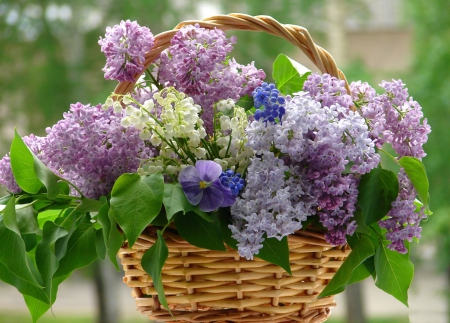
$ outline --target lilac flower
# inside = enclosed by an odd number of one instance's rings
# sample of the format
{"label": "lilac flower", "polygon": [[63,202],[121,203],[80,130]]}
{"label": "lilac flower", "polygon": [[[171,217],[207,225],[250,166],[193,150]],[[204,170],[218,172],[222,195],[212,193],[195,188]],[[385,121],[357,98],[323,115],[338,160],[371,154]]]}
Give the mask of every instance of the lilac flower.
{"label": "lilac flower", "polygon": [[14,194],[20,193],[21,189],[18,185],[14,178],[11,167],[9,155],[5,155],[0,161],[0,185],[5,187],[8,191]]}
{"label": "lilac flower", "polygon": [[344,80],[340,80],[333,76],[326,74],[321,75],[316,73],[311,73],[308,77],[304,84],[303,90],[308,92],[311,97],[322,104],[323,107],[330,107],[331,105],[338,104],[343,107],[348,108],[352,105],[352,97],[348,94],[346,89]]}
{"label": "lilac flower", "polygon": [[207,29],[190,25],[180,29],[171,40],[171,46],[161,54],[157,70],[160,82],[166,86],[174,86],[178,91],[183,92],[193,98],[195,103],[200,105],[203,110],[202,117],[207,134],[213,134],[213,104],[221,100],[230,99],[237,101],[244,95],[250,95],[255,88],[260,85],[266,74],[262,70],[255,68],[254,63],[247,65],[241,65],[233,59],[227,60],[227,54],[233,49],[233,45],[236,41],[236,37],[227,38],[224,32],[219,29]]}
{"label": "lilac flower", "polygon": [[399,185],[399,194],[396,200],[392,203],[392,207],[386,219],[379,221],[380,227],[387,229],[386,238],[392,242],[387,246],[391,249],[400,253],[405,253],[408,251],[404,244],[405,239],[411,242],[413,238],[420,238],[422,228],[419,226],[421,221],[425,216],[423,208],[417,211],[414,202],[417,193],[408,177],[403,169],[401,169],[398,175]]}
{"label": "lilac flower", "polygon": [[431,131],[430,127],[427,123],[427,118],[422,121],[423,115],[421,106],[411,98],[408,99],[409,95],[404,83],[400,80],[390,82],[384,81],[380,84],[387,92],[380,96],[380,102],[386,116],[386,123],[383,135],[387,143],[390,143],[399,156],[412,156],[420,159],[426,155],[422,147],[427,141],[428,135]]}
{"label": "lilac flower", "polygon": [[[69,112],[64,113],[64,118],[47,130],[47,137],[36,137],[32,135],[23,138],[25,143],[50,170],[77,186],[86,197],[97,198],[110,192],[115,181],[121,174],[128,172],[136,172],[141,160],[155,156],[157,151],[145,142],[140,139],[138,135],[139,131],[133,128],[125,128],[120,125],[122,115],[114,113],[111,107],[105,112],[100,105],[94,106],[78,104],[72,104]],[[12,192],[18,193],[18,187],[13,180],[10,166],[9,157],[5,156],[0,162],[0,184],[5,186]]]}
{"label": "lilac flower", "polygon": [[229,187],[223,186],[220,179],[222,172],[221,166],[215,162],[207,160],[200,160],[196,162],[195,167],[190,165],[183,169],[180,173],[178,179],[189,202],[193,205],[199,205],[200,211],[209,212],[216,210],[220,207],[225,207],[233,205],[235,201],[235,197],[232,193]]}
{"label": "lilac flower", "polygon": [[122,81],[128,81],[132,82],[136,81],[134,77],[137,73],[141,73],[144,69],[145,53],[153,47],[154,41],[153,35],[147,27],[142,27],[135,21],[126,20],[113,27],[107,27],[106,30],[105,38],[100,38],[98,42],[107,59],[104,69],[106,79]]}

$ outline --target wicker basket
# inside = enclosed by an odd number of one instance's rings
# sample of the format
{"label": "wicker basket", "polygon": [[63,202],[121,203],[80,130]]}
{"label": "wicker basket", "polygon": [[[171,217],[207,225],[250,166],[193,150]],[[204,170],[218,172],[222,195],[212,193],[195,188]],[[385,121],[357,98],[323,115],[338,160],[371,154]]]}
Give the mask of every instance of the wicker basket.
{"label": "wicker basket", "polygon": [[[290,322],[319,323],[327,320],[335,303],[333,297],[317,299],[318,295],[324,288],[351,251],[348,247],[334,248],[326,242],[322,234],[310,231],[300,231],[288,237],[292,277],[282,269],[257,258],[251,261],[240,258],[237,252],[231,249],[227,252],[214,251],[198,248],[189,244],[172,229],[165,230],[164,237],[169,249],[169,256],[163,269],[162,278],[167,300],[175,319],[160,304],[151,280],[140,265],[143,254],[156,240],[156,229],[149,226],[130,250],[126,243],[118,253],[125,271],[124,282],[132,289],[138,309],[152,320],[167,322]],[[333,59],[329,53],[315,44],[306,29],[293,25],[282,25],[272,18],[265,16],[254,17],[241,14],[230,14],[210,17],[201,21],[184,21],[173,30],[156,35],[154,48],[146,54],[145,67],[149,66],[163,50],[169,47],[171,39],[177,30],[186,25],[197,24],[205,28],[218,28],[224,30],[238,30],[261,31],[284,38],[302,50],[321,72],[330,74],[344,80],[346,76],[337,68]],[[135,83],[123,82],[115,88],[115,93],[124,94],[131,92]]]}

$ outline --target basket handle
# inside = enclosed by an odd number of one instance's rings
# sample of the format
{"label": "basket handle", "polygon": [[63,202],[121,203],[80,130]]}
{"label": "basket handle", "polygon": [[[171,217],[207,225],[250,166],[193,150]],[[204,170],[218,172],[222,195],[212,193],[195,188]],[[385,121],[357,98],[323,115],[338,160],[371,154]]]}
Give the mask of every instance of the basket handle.
{"label": "basket handle", "polygon": [[[283,38],[290,42],[302,50],[305,54],[317,67],[322,73],[327,73],[340,79],[345,81],[345,85],[348,93],[350,93],[349,87],[343,72],[337,68],[336,63],[332,57],[326,50],[315,44],[307,29],[299,26],[289,24],[285,25],[280,23],[270,16],[253,16],[237,13],[225,15],[218,15],[200,20],[190,20],[179,23],[173,30],[161,33],[155,36],[154,46],[150,51],[146,53],[144,65],[146,69],[159,55],[162,51],[170,46],[170,41],[178,30],[184,26],[198,24],[202,27],[211,29],[216,28],[223,30],[239,30],[258,31],[263,32]],[[125,94],[132,91],[135,82],[124,81],[118,84],[114,91],[116,94]],[[141,74],[136,74],[135,79],[137,80]]]}

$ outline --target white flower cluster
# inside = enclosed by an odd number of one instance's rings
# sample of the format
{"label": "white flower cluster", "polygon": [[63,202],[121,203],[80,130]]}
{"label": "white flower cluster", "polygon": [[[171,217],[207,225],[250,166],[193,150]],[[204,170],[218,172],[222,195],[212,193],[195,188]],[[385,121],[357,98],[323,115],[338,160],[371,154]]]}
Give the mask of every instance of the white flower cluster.
{"label": "white flower cluster", "polygon": [[219,148],[219,158],[215,161],[221,164],[224,169],[228,167],[237,172],[242,172],[248,164],[250,156],[253,156],[253,149],[247,145],[247,136],[245,131],[248,126],[248,117],[244,109],[238,106],[236,106],[234,101],[230,99],[226,100],[221,100],[215,104],[215,108],[219,111],[214,115],[217,119],[215,131],[215,139],[216,143]]}

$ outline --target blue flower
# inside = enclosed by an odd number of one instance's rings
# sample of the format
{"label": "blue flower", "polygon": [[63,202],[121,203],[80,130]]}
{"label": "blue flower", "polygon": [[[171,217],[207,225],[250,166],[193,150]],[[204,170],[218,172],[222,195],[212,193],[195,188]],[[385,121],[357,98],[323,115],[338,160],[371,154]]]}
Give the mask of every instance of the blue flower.
{"label": "blue flower", "polygon": [[198,160],[195,166],[188,166],[180,172],[178,179],[185,194],[189,202],[193,205],[199,205],[200,211],[209,212],[216,210],[220,207],[225,207],[233,205],[235,201],[235,197],[232,193],[229,187],[223,186],[219,177],[222,173],[222,169],[220,165],[215,162],[206,160]]}

